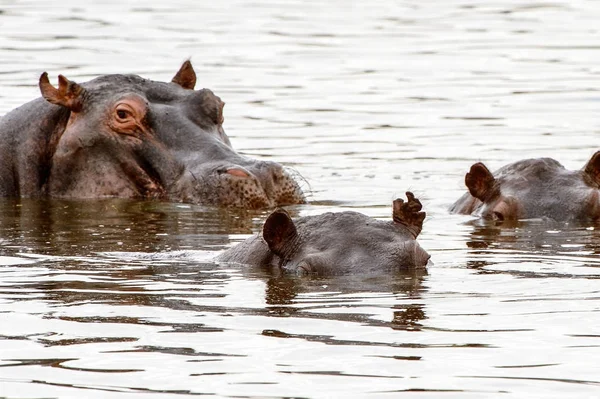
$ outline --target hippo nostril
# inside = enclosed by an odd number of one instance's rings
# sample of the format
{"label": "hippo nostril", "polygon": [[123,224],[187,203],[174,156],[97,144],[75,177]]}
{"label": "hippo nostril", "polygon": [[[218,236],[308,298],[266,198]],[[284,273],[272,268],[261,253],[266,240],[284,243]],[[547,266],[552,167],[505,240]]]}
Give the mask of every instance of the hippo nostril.
{"label": "hippo nostril", "polygon": [[250,176],[250,174],[246,171],[242,169],[238,168],[230,168],[226,170],[226,174],[227,173],[233,176],[244,178],[249,178]]}

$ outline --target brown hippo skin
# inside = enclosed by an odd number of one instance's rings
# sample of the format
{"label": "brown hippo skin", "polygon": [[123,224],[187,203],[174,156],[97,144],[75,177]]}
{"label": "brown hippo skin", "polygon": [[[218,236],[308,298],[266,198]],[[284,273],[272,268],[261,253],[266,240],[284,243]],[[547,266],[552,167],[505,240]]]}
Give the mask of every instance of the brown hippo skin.
{"label": "brown hippo skin", "polygon": [[60,75],[58,88],[51,85],[45,72],[40,76],[39,86],[43,97],[32,101],[12,111],[0,119],[0,197],[100,198],[105,197],[149,198],[227,207],[265,208],[306,202],[301,189],[291,176],[277,163],[252,159],[235,153],[223,128],[223,102],[208,89],[194,90],[196,75],[190,62],[186,60],[171,82],[157,82],[134,75],[105,75],[80,85]]}
{"label": "brown hippo skin", "polygon": [[547,219],[564,222],[596,223],[600,218],[600,151],[597,151],[581,170],[567,170],[559,162],[550,158],[528,159],[506,165],[493,173],[482,163],[474,163],[465,177],[465,183],[469,191],[451,206],[450,211],[454,213],[473,214],[489,220],[500,221],[516,221],[522,219]]}
{"label": "brown hippo skin", "polygon": [[261,267],[277,272],[289,272],[297,274],[340,275],[353,273],[370,274],[374,273],[407,271],[425,268],[430,257],[415,240],[422,228],[425,212],[421,212],[421,204],[411,193],[407,192],[408,202],[398,198],[393,204],[393,221],[377,220],[356,212],[327,213],[315,216],[300,217],[294,222],[282,208],[275,211],[265,221],[261,235],[254,235],[216,258],[217,262],[237,263]]}

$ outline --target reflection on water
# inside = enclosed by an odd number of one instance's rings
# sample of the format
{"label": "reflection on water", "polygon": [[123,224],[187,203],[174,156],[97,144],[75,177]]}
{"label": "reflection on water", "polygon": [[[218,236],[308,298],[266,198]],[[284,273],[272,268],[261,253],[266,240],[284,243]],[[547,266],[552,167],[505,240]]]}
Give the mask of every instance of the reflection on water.
{"label": "reflection on water", "polygon": [[214,255],[260,230],[266,212],[225,211],[185,204],[115,200],[84,201],[0,200],[0,398],[104,398],[213,396],[222,397],[394,397],[398,396],[471,397],[593,397],[598,396],[600,339],[598,234],[597,227],[558,225],[529,221],[512,226],[498,226],[447,213],[447,207],[464,192],[464,174],[475,161],[498,166],[524,158],[553,156],[570,169],[581,167],[598,148],[598,41],[600,9],[595,2],[579,1],[527,4],[516,0],[421,2],[268,1],[178,2],[80,2],[65,0],[58,8],[36,1],[0,1],[0,115],[40,95],[36,84],[42,70],[81,82],[105,73],[135,73],[157,80],[169,80],[182,61],[191,57],[198,74],[198,86],[210,88],[226,102],[225,127],[235,149],[256,158],[277,160],[301,173],[310,187],[312,204],[288,208],[294,217],[350,209],[389,220],[391,201],[410,189],[422,202],[428,215],[419,242],[433,257],[427,274],[368,277],[300,278],[210,262]]}
{"label": "reflection on water", "polygon": [[[583,275],[587,278],[600,278],[599,268],[600,262],[597,256],[600,251],[600,235],[594,226],[581,226],[545,221],[525,221],[517,223],[512,226],[501,225],[483,221],[476,221],[470,224],[474,227],[470,234],[470,238],[466,243],[472,260],[467,262],[467,266],[474,269],[480,269],[484,272],[489,272],[494,269],[494,265],[510,263],[515,264],[514,270],[509,271],[516,276],[545,277],[562,277],[571,278],[578,275]],[[559,266],[562,270],[555,270],[540,266],[549,264]],[[566,272],[564,267],[569,264],[578,266]],[[530,263],[534,269],[525,268],[522,263]]]}
{"label": "reflection on water", "polygon": [[33,249],[39,253],[55,255],[79,255],[101,251],[155,251],[174,250],[186,248],[213,250],[222,249],[229,241],[228,234],[251,234],[260,224],[265,211],[228,210],[208,208],[185,204],[174,204],[116,199],[92,201],[41,200],[31,199],[0,199],[0,212],[3,216],[0,231],[4,244]]}

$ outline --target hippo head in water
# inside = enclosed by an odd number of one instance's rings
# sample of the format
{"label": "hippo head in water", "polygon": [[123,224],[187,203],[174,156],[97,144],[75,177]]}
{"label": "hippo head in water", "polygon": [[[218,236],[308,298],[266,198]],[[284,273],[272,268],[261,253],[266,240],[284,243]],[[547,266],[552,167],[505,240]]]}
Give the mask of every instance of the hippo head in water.
{"label": "hippo head in water", "polygon": [[186,61],[170,82],[157,82],[134,75],[104,75],[81,85],[59,75],[58,88],[51,84],[45,72],[39,82],[42,98],[31,102],[13,111],[0,120],[0,196],[80,198],[121,197],[134,198],[150,198],[228,207],[261,208],[306,202],[298,184],[280,164],[245,157],[235,152],[224,130],[223,101],[208,89],[194,90],[196,75],[190,62]]}
{"label": "hippo head in water", "polygon": [[482,163],[474,163],[465,177],[465,183],[469,191],[451,206],[451,212],[466,214],[475,214],[485,219],[497,221],[516,221],[520,219],[549,219],[561,222],[597,222],[600,218],[600,151],[597,151],[581,170],[567,170],[558,162],[552,158],[527,159],[506,165],[493,173]]}
{"label": "hippo head in water", "polygon": [[306,216],[293,221],[286,211],[279,209],[272,213],[265,221],[261,235],[255,235],[220,255],[216,260],[220,262],[238,263],[268,268],[276,272],[289,272],[297,274],[335,275],[352,274],[367,274],[424,269],[430,257],[415,240],[421,231],[425,215],[421,210],[422,206],[412,193],[406,192],[408,200],[396,199],[393,204],[393,221],[377,220],[356,212],[327,213],[315,216]]}

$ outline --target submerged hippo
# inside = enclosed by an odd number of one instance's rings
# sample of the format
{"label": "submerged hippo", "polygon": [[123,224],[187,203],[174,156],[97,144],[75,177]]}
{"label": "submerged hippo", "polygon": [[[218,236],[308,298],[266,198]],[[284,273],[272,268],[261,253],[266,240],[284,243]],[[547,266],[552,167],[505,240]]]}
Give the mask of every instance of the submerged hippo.
{"label": "submerged hippo", "polygon": [[573,171],[565,169],[560,163],[551,158],[529,159],[509,164],[492,173],[488,169],[483,163],[474,163],[465,177],[465,183],[469,191],[451,206],[450,212],[465,214],[475,214],[494,221],[515,221],[521,219],[544,218],[551,219],[561,222],[597,222],[600,218],[600,151],[597,151],[582,169]]}
{"label": "submerged hippo", "polygon": [[60,75],[58,88],[51,85],[46,72],[41,75],[39,85],[42,96],[12,111],[0,119],[0,197],[32,197],[95,198],[106,197],[151,198],[229,207],[259,208],[306,202],[303,193],[292,177],[277,163],[252,159],[235,153],[223,128],[223,102],[208,89],[194,90],[196,75],[190,61],[185,61],[170,83],[153,81],[134,75],[105,75],[80,85]]}
{"label": "submerged hippo", "polygon": [[380,221],[356,212],[327,213],[316,216],[301,217],[294,222],[285,210],[279,209],[273,212],[264,223],[262,235],[255,235],[220,255],[216,260],[222,262],[230,262],[265,267],[276,272],[280,271],[303,274],[334,275],[356,273],[367,274],[371,273],[421,269],[425,267],[430,257],[417,243],[416,238],[421,231],[426,212],[420,212],[422,207],[420,201],[414,197],[412,193],[406,192],[408,200],[396,199],[393,203],[393,221]]}

